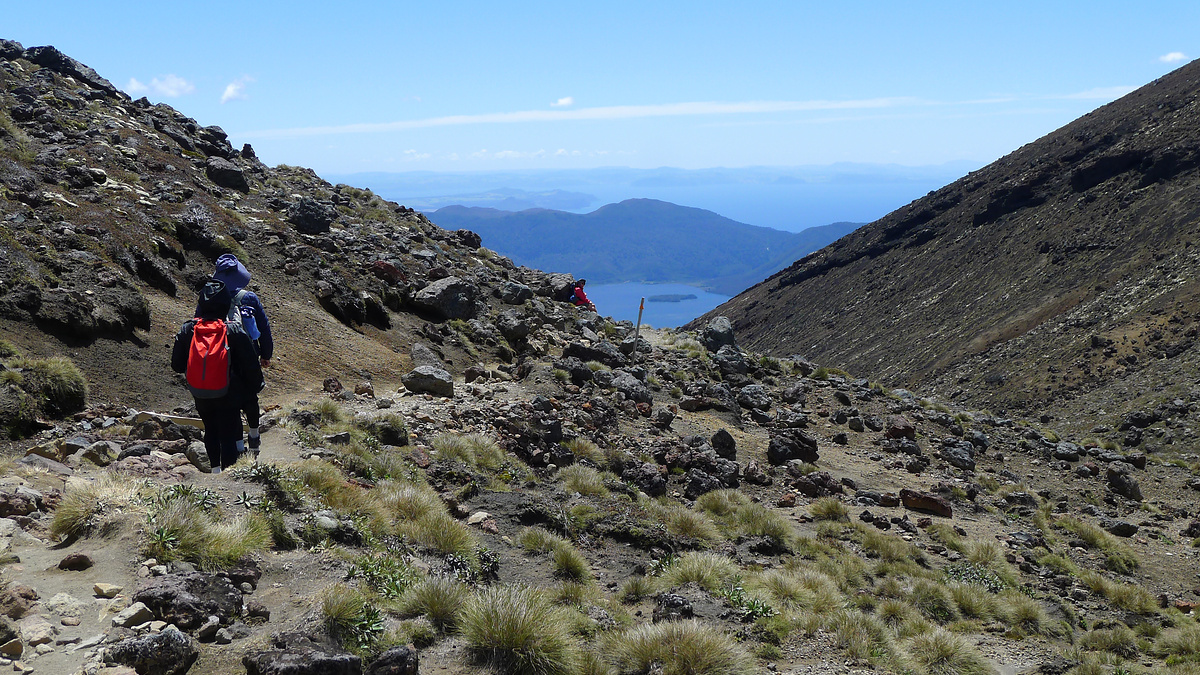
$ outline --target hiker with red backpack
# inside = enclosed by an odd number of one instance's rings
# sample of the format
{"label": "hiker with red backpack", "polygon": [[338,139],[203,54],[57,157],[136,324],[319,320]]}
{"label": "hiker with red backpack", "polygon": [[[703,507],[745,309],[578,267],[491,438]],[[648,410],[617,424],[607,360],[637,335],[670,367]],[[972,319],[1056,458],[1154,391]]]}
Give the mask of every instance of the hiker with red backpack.
{"label": "hiker with red backpack", "polygon": [[[252,275],[234,254],[223,254],[217,260],[213,278],[223,282],[231,295],[233,307],[239,312],[242,325],[254,345],[261,367],[269,369],[273,351],[273,342],[270,324],[262,304],[257,295],[247,287]],[[245,414],[248,430],[248,436],[245,445],[256,459],[260,445],[260,407],[257,389],[245,392],[245,398],[240,404],[241,411]],[[243,450],[239,437],[239,453]]]}
{"label": "hiker with red backpack", "polygon": [[584,287],[586,283],[586,279],[580,278],[575,284],[573,288],[573,292],[570,298],[570,302],[576,306],[585,308],[593,312],[597,311],[595,305],[587,297],[584,291]]}
{"label": "hiker with red backpack", "polygon": [[174,372],[184,373],[199,415],[204,424],[204,443],[213,473],[220,473],[223,468],[233,465],[238,459],[238,443],[242,440],[241,419],[241,406],[247,391],[256,394],[263,387],[264,381],[258,355],[249,336],[238,319],[230,320],[232,297],[223,281],[211,279],[204,286],[199,295],[196,317],[184,323],[174,341],[171,363]]}

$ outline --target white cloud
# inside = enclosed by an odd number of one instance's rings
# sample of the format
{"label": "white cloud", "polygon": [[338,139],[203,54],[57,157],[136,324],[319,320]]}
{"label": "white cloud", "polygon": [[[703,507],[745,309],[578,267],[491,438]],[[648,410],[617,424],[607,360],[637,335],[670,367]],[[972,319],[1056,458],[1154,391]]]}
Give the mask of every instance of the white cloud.
{"label": "white cloud", "polygon": [[249,83],[254,82],[254,78],[245,74],[226,86],[221,96],[220,103],[224,104],[232,100],[243,100],[247,98],[245,91],[246,85]]}
{"label": "white cloud", "polygon": [[161,79],[155,78],[151,80],[150,87],[154,92],[164,97],[173,98],[192,93],[195,89],[194,85],[190,82],[183,78],[173,74],[167,74]]}
{"label": "white cloud", "polygon": [[403,157],[406,161],[417,161],[427,159],[433,156],[429,153],[421,153],[414,149],[404,150]]}
{"label": "white cloud", "polygon": [[195,92],[195,85],[183,78],[173,74],[169,74],[159,78],[153,78],[148,85],[135,78],[131,78],[126,86],[126,91],[131,94],[140,94],[151,93],[164,98],[174,98]]}
{"label": "white cloud", "polygon": [[1174,63],[1185,60],[1187,58],[1185,54],[1179,51],[1175,51],[1163,55],[1159,57],[1159,61],[1166,63]]}
{"label": "white cloud", "polygon": [[568,107],[574,105],[574,99],[570,96],[560,98],[556,101],[551,103],[551,107]]}
{"label": "white cloud", "polygon": [[826,110],[871,109],[921,104],[918,99],[906,97],[835,101],[824,100],[802,101],[694,102],[596,107],[570,110],[536,110],[468,115],[459,115],[382,123],[365,123],[344,125],[251,131],[241,135],[253,138],[278,138],[361,133],[376,133],[436,127],[485,124],[595,120],[613,120],[686,116],[802,112]]}
{"label": "white cloud", "polygon": [[1137,87],[1129,86],[1111,86],[1094,88],[1086,91],[1069,94],[1062,96],[1063,99],[1081,100],[1105,100],[1110,101],[1121,97],[1135,90]]}

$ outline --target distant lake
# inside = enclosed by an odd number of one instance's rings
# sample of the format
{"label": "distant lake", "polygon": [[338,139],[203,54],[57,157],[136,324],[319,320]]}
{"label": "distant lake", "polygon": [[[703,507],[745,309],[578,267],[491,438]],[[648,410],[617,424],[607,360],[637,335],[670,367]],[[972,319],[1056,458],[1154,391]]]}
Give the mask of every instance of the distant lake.
{"label": "distant lake", "polygon": [[[726,302],[731,296],[712,293],[685,284],[653,284],[623,283],[619,284],[589,284],[586,288],[587,296],[596,304],[599,314],[621,320],[636,321],[640,298],[647,298],[641,322],[657,328],[678,327]],[[677,301],[650,301],[655,296],[690,298]]]}

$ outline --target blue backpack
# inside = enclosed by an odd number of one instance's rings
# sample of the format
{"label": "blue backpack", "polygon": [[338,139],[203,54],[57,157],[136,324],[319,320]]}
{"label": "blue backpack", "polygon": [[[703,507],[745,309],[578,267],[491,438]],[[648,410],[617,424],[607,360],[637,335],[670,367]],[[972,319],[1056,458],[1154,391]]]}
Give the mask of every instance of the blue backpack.
{"label": "blue backpack", "polygon": [[241,288],[233,297],[227,320],[235,322],[241,325],[244,330],[252,340],[257,341],[260,337],[261,333],[257,327],[253,307],[243,304],[244,299],[249,292],[247,288]]}

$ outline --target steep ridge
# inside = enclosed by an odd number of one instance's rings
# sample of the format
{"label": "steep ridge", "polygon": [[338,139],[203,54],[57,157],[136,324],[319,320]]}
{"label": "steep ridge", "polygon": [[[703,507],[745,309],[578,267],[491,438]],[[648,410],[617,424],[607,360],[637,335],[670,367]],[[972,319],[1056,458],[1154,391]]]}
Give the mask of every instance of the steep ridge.
{"label": "steep ridge", "polygon": [[[533,299],[518,313],[517,322],[565,324],[566,305],[546,301],[560,287],[569,287],[571,279],[522,268],[482,247],[477,234],[442,230],[419,213],[348,185],[331,185],[305,168],[263,165],[249,145],[235,150],[220,127],[201,125],[168,106],[130,98],[88,68],[50,46],[25,49],[15,42],[0,41],[0,176],[0,335],[31,357],[69,353],[83,370],[97,399],[141,408],[168,409],[190,403],[171,376],[165,346],[194,309],[196,285],[211,273],[215,257],[232,252],[245,261],[273,322],[279,324],[276,366],[269,373],[268,397],[321,380],[330,373],[352,371],[394,384],[413,364],[408,352],[413,343],[425,343],[448,365],[459,370],[488,357],[507,364],[530,342],[511,343],[494,327],[497,315]],[[20,406],[0,395],[0,412]],[[465,334],[473,321],[480,330],[474,341]],[[461,321],[460,330],[450,329],[446,319]],[[533,337],[534,352],[546,348]]]}
{"label": "steep ridge", "polygon": [[1195,315],[1200,167],[1200,63],[1193,62],[798,261],[712,312],[730,317],[748,346],[778,354],[797,353],[893,384],[917,386],[979,406],[1033,410],[1103,390],[1116,399],[1126,377],[1145,376],[1158,386],[1175,379],[1164,359],[1194,362]]}

